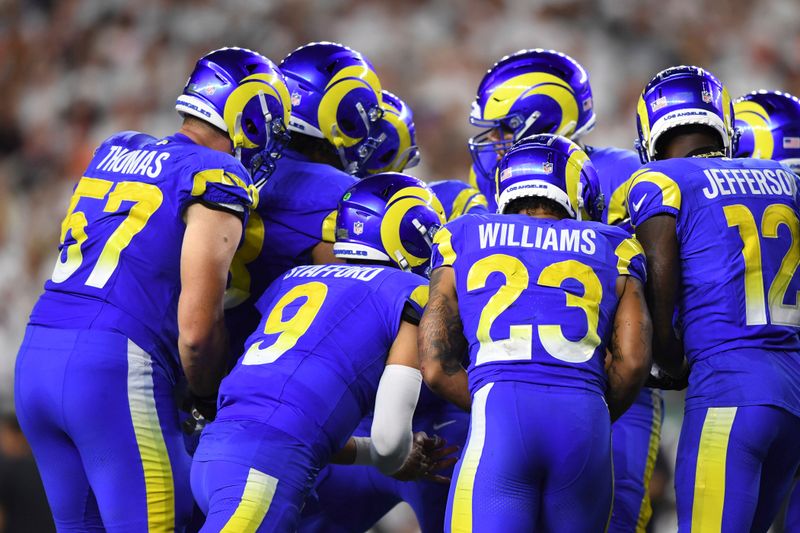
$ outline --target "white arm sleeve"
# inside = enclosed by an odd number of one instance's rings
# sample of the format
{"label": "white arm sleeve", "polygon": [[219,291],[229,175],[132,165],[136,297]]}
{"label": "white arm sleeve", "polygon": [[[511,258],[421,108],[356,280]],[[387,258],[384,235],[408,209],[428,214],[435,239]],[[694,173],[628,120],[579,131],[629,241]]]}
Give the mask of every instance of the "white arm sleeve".
{"label": "white arm sleeve", "polygon": [[390,364],[385,367],[377,390],[371,434],[370,455],[372,464],[385,474],[392,474],[402,467],[411,450],[413,436],[412,431],[412,420],[419,395],[422,378],[419,370],[402,365]]}

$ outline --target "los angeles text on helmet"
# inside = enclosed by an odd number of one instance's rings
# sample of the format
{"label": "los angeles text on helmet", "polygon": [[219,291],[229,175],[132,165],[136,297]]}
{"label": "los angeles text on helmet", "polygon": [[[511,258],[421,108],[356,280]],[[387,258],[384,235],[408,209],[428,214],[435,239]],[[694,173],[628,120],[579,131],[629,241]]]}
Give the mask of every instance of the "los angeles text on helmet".
{"label": "los angeles text on helmet", "polygon": [[[587,254],[594,254],[596,250],[596,234],[594,230],[589,228],[579,229],[561,229],[537,227],[531,240],[531,227],[525,224],[505,223],[487,223],[478,226],[480,246],[483,249],[490,247],[517,246],[525,248],[537,248],[545,250],[580,252]],[[520,235],[517,241],[516,235]]]}
{"label": "los angeles text on helmet", "polygon": [[704,170],[704,174],[708,179],[709,187],[704,188],[703,192],[706,198],[713,199],[720,195],[787,195],[791,197],[795,195],[797,190],[797,184],[794,175],[785,170],[757,169],[723,169],[716,168]]}

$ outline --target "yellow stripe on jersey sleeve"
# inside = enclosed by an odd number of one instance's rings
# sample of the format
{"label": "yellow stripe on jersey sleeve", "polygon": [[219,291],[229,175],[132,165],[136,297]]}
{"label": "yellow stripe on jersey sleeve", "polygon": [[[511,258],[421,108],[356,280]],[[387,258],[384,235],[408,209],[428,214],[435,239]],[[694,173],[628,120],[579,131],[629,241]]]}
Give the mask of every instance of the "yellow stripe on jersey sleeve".
{"label": "yellow stripe on jersey sleeve", "polygon": [[456,197],[451,208],[450,216],[448,222],[464,214],[477,205],[481,205],[487,207],[488,203],[484,196],[477,190],[473,188],[469,188],[461,191]]}
{"label": "yellow stripe on jersey sleeve", "polygon": [[456,254],[452,245],[452,233],[446,228],[441,228],[435,235],[433,241],[434,244],[438,245],[438,250],[443,259],[442,266],[453,266],[456,259]]}
{"label": "yellow stripe on jersey sleeve", "polygon": [[607,217],[607,223],[610,225],[616,225],[625,220],[630,216],[627,204],[628,193],[633,179],[638,172],[637,172],[623,182],[612,194],[608,202]]}
{"label": "yellow stripe on jersey sleeve", "polygon": [[206,192],[208,183],[216,183],[240,188],[244,191],[251,203],[250,208],[254,209],[258,206],[259,194],[257,188],[253,185],[249,185],[239,177],[232,173],[221,169],[209,169],[196,173],[194,176],[191,196],[200,196]]}
{"label": "yellow stripe on jersey sleeve", "polygon": [[423,308],[427,305],[429,297],[429,289],[428,285],[424,284],[417,287],[413,290],[409,298],[421,308]]}
{"label": "yellow stripe on jersey sleeve", "polygon": [[670,207],[679,210],[681,206],[681,192],[677,183],[671,178],[665,174],[645,168],[639,171],[630,178],[631,183],[629,191],[632,191],[639,183],[651,183],[657,186],[660,190],[662,194],[662,205]]}
{"label": "yellow stripe on jersey sleeve", "polygon": [[322,223],[321,230],[322,242],[335,243],[335,233],[337,218],[337,210],[334,210],[326,216]]}
{"label": "yellow stripe on jersey sleeve", "polygon": [[617,257],[617,269],[619,275],[630,275],[629,267],[633,257],[639,254],[645,255],[643,249],[640,243],[634,238],[627,238],[620,243],[615,250],[615,254]]}

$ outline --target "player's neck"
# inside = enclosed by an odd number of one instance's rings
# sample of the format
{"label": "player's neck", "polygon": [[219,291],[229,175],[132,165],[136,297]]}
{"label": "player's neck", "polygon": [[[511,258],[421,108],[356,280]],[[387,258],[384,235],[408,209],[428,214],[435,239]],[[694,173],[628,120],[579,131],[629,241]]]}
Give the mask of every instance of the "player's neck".
{"label": "player's neck", "polygon": [[221,152],[228,153],[232,153],[232,145],[230,140],[227,136],[211,127],[197,121],[185,121],[178,132],[188,137],[195,143]]}
{"label": "player's neck", "polygon": [[564,217],[555,214],[551,211],[540,208],[528,208],[526,209],[521,209],[517,214],[527,215],[533,218],[542,218],[547,219],[560,220],[564,218]]}
{"label": "player's neck", "polygon": [[668,142],[664,144],[663,148],[659,154],[659,159],[666,159],[690,157],[696,154],[719,151],[719,141],[716,137],[705,132],[692,132],[683,134],[677,135]]}

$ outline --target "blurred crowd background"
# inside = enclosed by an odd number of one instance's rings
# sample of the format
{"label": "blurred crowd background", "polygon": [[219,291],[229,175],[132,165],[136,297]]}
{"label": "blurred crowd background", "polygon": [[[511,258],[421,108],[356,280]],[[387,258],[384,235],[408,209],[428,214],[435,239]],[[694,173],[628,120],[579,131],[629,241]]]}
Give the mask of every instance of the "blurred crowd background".
{"label": "blurred crowd background", "polygon": [[[470,160],[465,140],[477,131],[467,121],[470,104],[483,73],[498,59],[521,48],[549,47],[572,55],[589,71],[599,125],[586,139],[589,144],[630,148],[635,134],[634,104],[643,86],[659,69],[678,64],[695,64],[712,70],[727,86],[734,97],[758,88],[779,89],[800,95],[800,7],[796,0],[232,0],[222,3],[206,0],[0,0],[0,303],[0,415],[13,414],[13,363],[29,312],[54,264],[59,228],[71,190],[101,139],[118,130],[135,129],[159,136],[173,133],[180,123],[173,104],[198,56],[218,47],[237,45],[259,51],[277,63],[297,46],[316,40],[339,41],[360,51],[373,61],[384,87],[404,98],[414,110],[423,163],[413,173],[426,180],[466,177]],[[663,455],[652,486],[657,509],[652,531],[674,531],[671,473],[682,408],[680,396],[669,396],[662,443]],[[9,467],[26,479],[26,448],[8,415],[0,426],[0,479],[9,480]],[[6,482],[0,489],[0,533],[4,511],[7,531],[17,531],[9,517],[22,508],[6,496]],[[402,509],[386,531],[416,531]]]}

